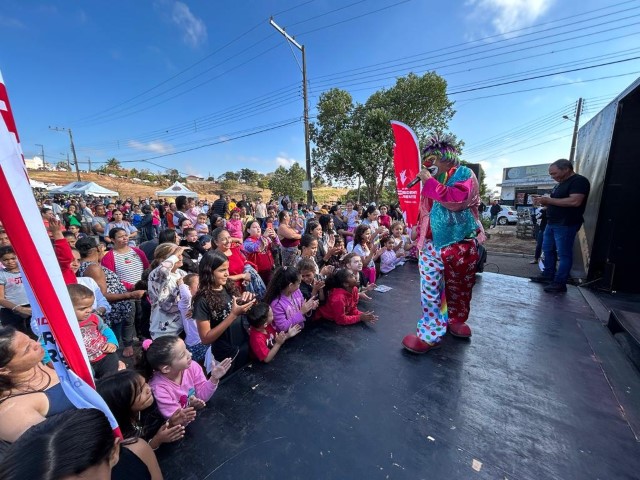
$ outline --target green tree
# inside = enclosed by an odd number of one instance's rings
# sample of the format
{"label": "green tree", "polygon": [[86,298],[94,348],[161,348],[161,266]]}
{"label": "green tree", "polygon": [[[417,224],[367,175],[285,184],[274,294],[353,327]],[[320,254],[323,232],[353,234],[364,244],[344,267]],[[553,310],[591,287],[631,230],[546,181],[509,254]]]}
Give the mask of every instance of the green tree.
{"label": "green tree", "polygon": [[430,134],[444,132],[454,113],[451,102],[447,99],[445,79],[431,72],[420,76],[413,74],[398,79],[393,87],[375,92],[364,104],[354,103],[350,94],[344,90],[332,89],[322,94],[319,100],[317,122],[311,125],[311,138],[315,145],[311,156],[314,166],[326,178],[353,186],[359,176],[362,180],[365,199],[379,201],[386,183],[393,178],[393,136],[389,121],[396,120],[407,123],[421,139]]}
{"label": "green tree", "polygon": [[120,171],[122,168],[119,161],[115,158],[108,159],[105,165],[105,169],[107,172],[111,172],[111,173]]}
{"label": "green tree", "polygon": [[227,171],[218,177],[218,181],[221,182],[228,180],[239,181],[240,177],[240,173],[239,172]]}
{"label": "green tree", "polygon": [[180,181],[181,177],[179,171],[176,169],[167,169],[165,173],[165,177],[171,182]]}
{"label": "green tree", "polygon": [[306,178],[306,172],[301,166],[294,162],[288,170],[282,166],[278,167],[269,179],[268,186],[275,196],[283,195],[287,195],[292,199],[302,199],[304,195],[302,188],[302,183]]}
{"label": "green tree", "polygon": [[259,177],[259,172],[246,168],[242,168],[239,173],[239,177],[240,181],[244,182],[245,184],[252,185],[256,184]]}
{"label": "green tree", "polygon": [[69,167],[67,161],[58,161],[56,164],[56,168],[59,170],[63,170],[68,171],[69,169]]}

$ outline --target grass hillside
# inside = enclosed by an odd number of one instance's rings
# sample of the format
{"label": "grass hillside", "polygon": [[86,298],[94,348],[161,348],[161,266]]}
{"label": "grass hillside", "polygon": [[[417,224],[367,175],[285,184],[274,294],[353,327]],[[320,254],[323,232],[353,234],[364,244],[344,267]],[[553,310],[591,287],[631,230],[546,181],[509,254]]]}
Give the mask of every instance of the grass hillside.
{"label": "grass hillside", "polygon": [[[118,192],[121,198],[138,198],[155,197],[155,193],[170,186],[170,182],[154,184],[135,182],[125,177],[112,177],[95,173],[81,173],[81,181],[92,181],[104,187]],[[75,172],[58,171],[54,172],[33,170],[28,171],[31,179],[47,183],[55,183],[61,186],[77,180]],[[218,182],[196,181],[185,183],[189,189],[196,192],[201,199],[216,200],[222,188]],[[228,192],[231,196],[238,199],[244,193],[252,199],[259,195],[266,199],[270,198],[272,192],[267,189],[261,189],[257,186],[240,184]],[[347,189],[328,187],[314,188],[314,195],[319,204],[333,202],[346,193]]]}

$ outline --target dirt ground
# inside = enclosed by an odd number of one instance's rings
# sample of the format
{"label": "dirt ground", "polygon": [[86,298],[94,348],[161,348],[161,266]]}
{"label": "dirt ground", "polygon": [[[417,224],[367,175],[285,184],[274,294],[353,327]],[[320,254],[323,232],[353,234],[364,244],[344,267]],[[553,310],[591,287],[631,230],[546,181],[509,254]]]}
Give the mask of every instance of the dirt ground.
{"label": "dirt ground", "polygon": [[534,255],[536,243],[533,238],[518,238],[516,235],[516,226],[498,226],[487,231],[489,238],[485,243],[485,247],[489,253],[513,253],[529,255]]}
{"label": "dirt ground", "polygon": [[[155,185],[134,182],[124,178],[115,178],[94,173],[81,173],[81,181],[92,181],[104,187],[118,192],[121,198],[130,198],[134,199],[150,197],[155,197],[155,193],[170,186],[170,181],[165,184]],[[55,183],[61,186],[77,180],[75,172],[54,172],[29,170],[29,178],[48,183]],[[198,193],[198,198],[211,201],[218,198],[218,192],[222,190],[217,182],[201,182],[186,183],[187,188]],[[348,190],[340,188],[322,187],[314,189],[314,195],[318,202],[334,202]],[[239,185],[237,190],[226,192],[239,199],[244,192],[250,198],[254,198],[259,195],[266,199],[271,197],[271,190],[258,188],[252,185]]]}

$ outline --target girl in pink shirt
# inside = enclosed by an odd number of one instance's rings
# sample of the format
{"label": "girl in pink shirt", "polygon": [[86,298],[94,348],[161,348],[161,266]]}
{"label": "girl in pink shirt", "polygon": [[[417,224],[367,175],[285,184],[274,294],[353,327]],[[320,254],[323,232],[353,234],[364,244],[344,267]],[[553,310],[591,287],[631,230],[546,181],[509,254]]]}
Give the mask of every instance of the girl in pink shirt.
{"label": "girl in pink shirt", "polygon": [[230,219],[226,222],[226,228],[230,235],[233,243],[243,244],[243,223],[240,216],[240,209],[236,208],[232,210]]}
{"label": "girl in pink shirt", "polygon": [[303,295],[300,290],[301,278],[299,271],[295,267],[289,266],[279,267],[276,271],[275,271],[267,289],[263,302],[271,306],[273,314],[273,326],[277,332],[287,332],[292,326],[297,325],[303,327],[307,315],[317,308],[319,303],[316,297],[312,297],[305,302]]}
{"label": "girl in pink shirt", "polygon": [[142,345],[144,353],[143,359],[147,376],[151,375],[150,385],[160,411],[165,418],[169,418],[177,411],[191,406],[197,410],[203,408],[216,390],[220,379],[230,369],[232,358],[227,358],[214,366],[209,381],[205,376],[201,366],[191,359],[191,354],[187,349],[183,340],[176,336],[162,336],[153,341],[145,340]]}

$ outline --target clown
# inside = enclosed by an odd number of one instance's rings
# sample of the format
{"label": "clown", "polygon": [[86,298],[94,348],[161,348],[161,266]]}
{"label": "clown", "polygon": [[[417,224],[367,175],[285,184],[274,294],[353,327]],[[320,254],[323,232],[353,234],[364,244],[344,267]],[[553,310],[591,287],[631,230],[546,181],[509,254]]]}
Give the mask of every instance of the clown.
{"label": "clown", "polygon": [[472,288],[475,283],[476,264],[478,260],[478,244],[486,240],[478,212],[480,202],[478,181],[472,170],[460,164],[458,150],[450,136],[429,138],[423,152],[423,170],[418,174],[423,183],[418,224],[419,267],[421,278],[422,317],[418,322],[416,335],[407,335],[403,340],[403,347],[414,353],[424,353],[438,346],[447,331],[457,337],[467,338],[471,336],[471,328],[466,324],[469,314]]}

